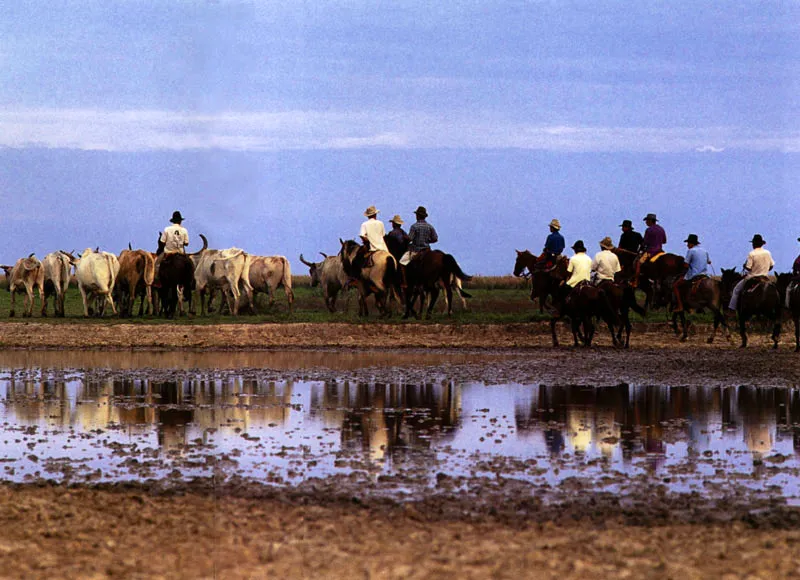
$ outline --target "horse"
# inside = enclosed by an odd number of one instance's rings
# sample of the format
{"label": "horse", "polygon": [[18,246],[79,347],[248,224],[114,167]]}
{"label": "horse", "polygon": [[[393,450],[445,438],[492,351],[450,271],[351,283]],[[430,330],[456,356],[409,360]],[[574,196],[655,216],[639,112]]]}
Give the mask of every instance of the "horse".
{"label": "horse", "polygon": [[546,300],[549,295],[555,301],[559,293],[559,287],[567,278],[568,259],[564,256],[558,257],[554,266],[547,269],[542,269],[540,259],[527,250],[522,251],[516,250],[517,254],[513,274],[518,277],[523,276],[526,269],[532,280],[530,299],[534,301],[539,300],[539,312],[543,313]]}
{"label": "horse", "polygon": [[[632,310],[641,316],[645,316],[646,312],[643,308],[638,305],[635,298],[635,290],[626,282],[616,282],[609,280],[603,280],[596,285],[605,293],[613,310],[616,314],[620,323],[617,327],[617,343],[621,344],[624,348],[629,348],[630,337],[632,326],[630,319],[630,310]],[[623,341],[622,337],[623,329],[625,332],[625,337]]]}
{"label": "horse", "polygon": [[406,310],[403,318],[407,318],[412,314],[418,318],[421,314],[424,304],[420,308],[419,314],[412,308],[417,296],[428,294],[430,298],[426,314],[426,319],[430,319],[441,288],[445,291],[445,296],[448,307],[447,312],[448,317],[452,314],[452,281],[454,277],[463,281],[470,281],[472,277],[464,273],[453,256],[440,250],[427,250],[416,255],[405,268],[405,274],[407,285],[406,298]]}
{"label": "horse", "polygon": [[[707,344],[712,344],[716,335],[719,326],[722,325],[726,338],[730,338],[729,329],[724,314],[725,303],[723,301],[722,285],[720,280],[708,277],[702,277],[681,287],[681,298],[685,309],[694,309],[707,308],[713,312],[713,333],[707,340]],[[681,343],[688,339],[688,324],[684,310],[672,313],[672,327],[676,335],[680,334],[677,323],[679,317],[681,321],[682,334],[680,339]]]}
{"label": "horse", "polygon": [[397,287],[398,281],[398,275],[397,262],[389,252],[382,250],[374,251],[366,257],[361,252],[363,246],[352,240],[344,241],[340,239],[341,249],[339,253],[345,273],[355,282],[359,295],[359,316],[368,316],[368,310],[366,299],[370,294],[375,294],[375,303],[382,317],[387,317],[391,315],[391,311],[388,305],[388,300]]}
{"label": "horse", "polygon": [[670,277],[676,278],[684,273],[684,257],[676,254],[665,253],[659,255],[655,260],[649,259],[640,265],[638,284],[645,294],[645,310],[650,307],[667,306],[671,301],[672,286],[664,283]]}
{"label": "horse", "polygon": [[791,273],[783,273],[777,275],[777,285],[780,293],[784,297],[784,306],[788,309],[794,324],[795,332],[795,352],[800,352],[800,279]]}
{"label": "horse", "polygon": [[614,329],[619,322],[618,317],[606,293],[601,289],[587,282],[582,282],[570,290],[566,285],[562,285],[559,291],[558,307],[550,322],[553,346],[557,347],[559,343],[556,334],[556,323],[565,315],[570,318],[574,344],[577,348],[581,342],[587,347],[591,346],[595,330],[594,317],[602,318],[607,324],[615,347],[619,345]]}
{"label": "horse", "polygon": [[[741,348],[745,348],[748,342],[746,330],[747,321],[754,316],[763,316],[772,322],[772,333],[773,349],[777,349],[781,330],[781,320],[783,308],[783,301],[776,284],[765,276],[756,276],[746,280],[737,304],[737,314],[741,339]],[[732,292],[736,284],[742,279],[742,275],[732,270],[722,269],[722,281],[723,293]]]}

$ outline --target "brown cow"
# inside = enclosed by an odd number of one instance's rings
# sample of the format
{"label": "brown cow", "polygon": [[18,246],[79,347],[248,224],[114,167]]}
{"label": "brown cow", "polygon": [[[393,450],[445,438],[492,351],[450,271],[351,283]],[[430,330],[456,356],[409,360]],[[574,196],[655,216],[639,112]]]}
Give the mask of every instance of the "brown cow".
{"label": "brown cow", "polygon": [[5,271],[8,283],[8,289],[11,294],[10,318],[15,316],[15,297],[17,293],[25,293],[23,308],[23,317],[31,317],[34,304],[34,288],[38,288],[40,300],[44,304],[44,270],[41,262],[31,253],[28,258],[22,258],[17,261],[14,266],[0,266]]}
{"label": "brown cow", "polygon": [[155,270],[155,260],[150,252],[143,250],[123,250],[119,256],[119,263],[120,267],[115,286],[115,292],[120,303],[120,317],[131,317],[133,305],[137,296],[142,296],[139,312],[139,316],[143,316],[146,310],[148,315],[154,312],[153,307],[152,288]]}

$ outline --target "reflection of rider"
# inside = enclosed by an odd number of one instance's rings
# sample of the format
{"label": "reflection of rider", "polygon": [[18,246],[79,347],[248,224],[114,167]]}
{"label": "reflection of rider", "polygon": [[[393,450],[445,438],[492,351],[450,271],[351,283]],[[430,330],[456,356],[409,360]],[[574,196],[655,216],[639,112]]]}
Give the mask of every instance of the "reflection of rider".
{"label": "reflection of rider", "polygon": [[419,253],[430,249],[430,244],[438,242],[438,235],[433,226],[427,223],[425,219],[428,215],[425,207],[419,206],[414,213],[417,219],[416,223],[411,226],[409,232],[409,239],[410,241],[408,250],[400,260],[400,264],[407,265]]}
{"label": "reflection of rider", "polygon": [[649,259],[663,252],[663,246],[667,241],[665,230],[658,224],[656,214],[652,213],[648,213],[644,220],[647,225],[642,242],[642,253],[641,258],[636,262],[635,284],[639,283],[638,282],[641,265]]}
{"label": "reflection of rider", "polygon": [[538,262],[543,263],[547,266],[553,265],[562,253],[565,247],[565,240],[563,236],[560,232],[561,227],[559,220],[554,218],[549,225],[550,233],[547,238],[543,251],[539,258]]}
{"label": "reflection of rider", "polygon": [[604,281],[614,281],[616,273],[621,270],[620,262],[617,256],[611,251],[614,247],[610,237],[606,237],[599,242],[601,249],[594,257],[591,268],[596,274],[595,282],[598,284]]}
{"label": "reflection of rider", "polygon": [[685,259],[684,266],[686,273],[675,282],[673,286],[673,290],[676,301],[676,306],[673,310],[674,313],[683,312],[682,290],[685,286],[690,285],[692,279],[697,276],[706,275],[707,267],[711,262],[708,253],[705,249],[699,247],[700,243],[696,234],[690,234],[685,241],[687,245],[688,249]]}
{"label": "reflection of rider", "polygon": [[755,234],[751,241],[753,249],[748,255],[746,262],[744,265],[745,275],[734,288],[728,309],[735,310],[738,304],[738,300],[745,283],[749,279],[758,276],[766,276],[773,268],[775,264],[769,251],[763,248],[766,243],[761,234]]}

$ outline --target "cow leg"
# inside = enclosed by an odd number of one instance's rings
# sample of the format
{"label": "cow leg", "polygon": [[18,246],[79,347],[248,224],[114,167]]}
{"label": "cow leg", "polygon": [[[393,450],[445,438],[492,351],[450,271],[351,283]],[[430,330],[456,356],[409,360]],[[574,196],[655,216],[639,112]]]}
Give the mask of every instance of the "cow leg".
{"label": "cow leg", "polygon": [[88,300],[87,294],[85,288],[79,284],[79,289],[82,299],[84,310],[84,317],[87,318],[89,317]]}
{"label": "cow leg", "polygon": [[105,294],[105,303],[109,304],[111,308],[114,315],[117,315],[118,313],[114,303],[113,298],[110,291]]}

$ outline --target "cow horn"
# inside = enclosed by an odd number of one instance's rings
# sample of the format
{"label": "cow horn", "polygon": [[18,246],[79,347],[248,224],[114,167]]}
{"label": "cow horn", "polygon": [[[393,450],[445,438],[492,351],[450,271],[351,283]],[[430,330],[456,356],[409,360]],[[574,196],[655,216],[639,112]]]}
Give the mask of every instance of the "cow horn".
{"label": "cow horn", "polygon": [[315,264],[309,262],[304,259],[302,253],[301,253],[299,258],[302,263],[310,267],[311,267]]}
{"label": "cow horn", "polygon": [[131,242],[129,242],[128,247],[129,250],[132,251],[132,247]]}
{"label": "cow horn", "polygon": [[99,253],[100,250],[98,245],[94,251],[95,253]]}
{"label": "cow horn", "polygon": [[320,252],[321,255],[325,258],[329,257],[328,255],[323,252]]}

